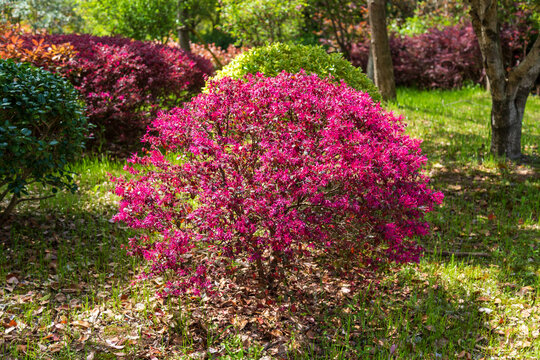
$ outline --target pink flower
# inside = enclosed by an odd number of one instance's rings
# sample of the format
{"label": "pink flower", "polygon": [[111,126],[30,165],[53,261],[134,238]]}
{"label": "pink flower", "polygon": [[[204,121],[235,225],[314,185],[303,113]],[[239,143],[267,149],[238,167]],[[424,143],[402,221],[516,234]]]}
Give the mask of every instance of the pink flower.
{"label": "pink flower", "polygon": [[268,263],[273,259],[280,259],[275,266],[292,269],[301,259],[317,250],[340,253],[344,249],[366,263],[385,258],[399,262],[418,261],[421,249],[410,239],[429,233],[423,216],[442,200],[442,194],[428,188],[428,179],[420,170],[427,160],[421,154],[418,141],[404,135],[404,126],[399,117],[385,111],[366,94],[301,72],[295,75],[283,73],[276,77],[250,76],[243,80],[223,79],[211,84],[209,93],[200,95],[184,106],[159,115],[144,138],[151,150],[144,156],[133,155],[128,169],[134,176],[129,180],[118,179],[116,192],[122,197],[116,220],[159,236],[142,236],[131,244],[134,254],[143,254],[150,263],[149,277],[170,270],[177,275],[164,294],[176,294],[183,291],[210,291],[212,282],[227,273],[231,259]]}

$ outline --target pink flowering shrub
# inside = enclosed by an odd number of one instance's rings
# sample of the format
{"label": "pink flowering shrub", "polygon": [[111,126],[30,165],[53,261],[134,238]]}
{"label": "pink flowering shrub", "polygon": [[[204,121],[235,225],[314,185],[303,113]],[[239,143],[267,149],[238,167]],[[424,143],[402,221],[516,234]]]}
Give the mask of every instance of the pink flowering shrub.
{"label": "pink flowering shrub", "polygon": [[144,230],[142,235],[130,241],[132,253],[142,255],[150,264],[147,275],[173,274],[173,280],[167,284],[166,293],[175,294],[191,289],[196,292],[211,289],[213,281],[235,268],[232,262],[249,263],[261,281],[271,285],[273,279],[280,279],[304,257],[323,253],[329,256],[348,256],[367,265],[371,260],[406,262],[419,260],[420,249],[412,239],[429,233],[423,216],[442,200],[442,194],[428,188],[428,178],[420,172],[427,159],[421,155],[420,141],[406,137],[401,119],[379,107],[366,93],[303,73],[292,75],[284,72],[274,78],[249,75],[244,81],[225,78],[209,84],[209,92],[200,94],[184,107],[161,113],[144,139],[149,145],[147,155],[133,155],[127,168],[132,175],[130,179],[117,179],[116,193],[121,197],[119,212],[114,220],[126,222],[130,227]]}
{"label": "pink flowering shrub", "polygon": [[70,35],[50,34],[31,35],[27,34],[27,43],[36,38],[43,39],[50,44],[70,44],[77,53],[67,62],[55,64],[49,69],[61,74],[69,80],[83,96],[86,104],[89,121],[103,130],[104,139],[113,142],[132,143],[134,138],[139,138],[160,109],[172,108],[189,99],[200,91],[205,82],[205,75],[213,75],[213,66],[209,61],[198,56],[185,53],[182,49],[117,37],[100,37],[88,35],[68,34]]}

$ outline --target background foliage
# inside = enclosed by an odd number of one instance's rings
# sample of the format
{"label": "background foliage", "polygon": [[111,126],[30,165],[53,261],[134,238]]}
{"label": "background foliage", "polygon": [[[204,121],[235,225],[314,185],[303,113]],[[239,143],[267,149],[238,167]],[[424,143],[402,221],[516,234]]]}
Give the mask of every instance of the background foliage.
{"label": "background foliage", "polygon": [[303,15],[303,9],[306,5],[305,0],[223,0],[221,7],[223,23],[223,29],[228,32],[241,41],[242,45],[253,46],[259,46],[274,42],[285,42],[293,40],[299,36],[304,22]]}

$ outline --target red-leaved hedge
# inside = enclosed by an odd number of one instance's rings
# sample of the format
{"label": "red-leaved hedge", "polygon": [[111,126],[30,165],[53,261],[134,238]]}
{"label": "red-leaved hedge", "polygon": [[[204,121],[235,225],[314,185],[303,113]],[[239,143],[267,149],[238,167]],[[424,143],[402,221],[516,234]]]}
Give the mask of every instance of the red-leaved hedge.
{"label": "red-leaved hedge", "polygon": [[26,39],[28,44],[37,39],[44,39],[47,44],[70,44],[77,53],[71,60],[52,69],[66,77],[82,94],[86,103],[89,120],[103,131],[104,140],[123,143],[132,142],[143,134],[150,120],[158,111],[176,106],[198,93],[204,84],[206,75],[213,75],[214,69],[210,61],[196,55],[185,53],[182,49],[117,37],[102,37],[75,34],[63,35],[56,34],[44,35],[33,35],[27,34]]}
{"label": "red-leaved hedge", "polygon": [[[390,45],[396,84],[406,86],[416,86],[422,88],[453,88],[462,86],[466,80],[475,83],[483,83],[485,79],[482,63],[481,53],[475,33],[471,25],[464,25],[460,24],[439,29],[435,28],[426,33],[410,37],[393,34],[390,38]],[[504,26],[501,31],[501,37],[506,66],[512,66],[523,57],[527,43],[523,36],[523,32],[516,27]],[[353,44],[351,52],[351,62],[356,66],[360,66],[366,71],[369,51],[369,39],[361,43]]]}

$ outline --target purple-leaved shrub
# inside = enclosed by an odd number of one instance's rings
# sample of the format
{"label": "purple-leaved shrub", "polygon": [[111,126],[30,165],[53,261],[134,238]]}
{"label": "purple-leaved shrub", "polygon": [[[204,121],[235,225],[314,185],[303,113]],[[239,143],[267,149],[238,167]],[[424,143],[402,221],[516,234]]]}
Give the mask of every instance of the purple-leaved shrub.
{"label": "purple-leaved shrub", "polygon": [[37,66],[42,66],[67,78],[83,96],[87,110],[86,114],[90,122],[97,126],[97,132],[102,131],[102,138],[109,143],[134,145],[133,139],[137,139],[145,133],[146,128],[161,109],[169,109],[189,100],[200,91],[205,82],[205,76],[212,75],[214,71],[211,62],[196,55],[185,53],[182,49],[118,37],[101,37],[84,34],[22,34],[27,47],[32,48],[33,41],[43,41],[47,44],[68,47],[75,52],[67,61],[62,57],[45,63],[39,58],[33,62]]}
{"label": "purple-leaved shrub", "polygon": [[[480,47],[471,24],[459,24],[439,29],[434,28],[425,33],[413,36],[402,36],[392,33],[389,40],[394,69],[396,85],[403,86],[415,86],[421,88],[439,88],[446,89],[462,87],[466,82],[479,83],[485,83]],[[511,67],[522,61],[532,38],[538,32],[534,28],[528,27],[524,23],[513,26],[505,25],[500,28],[501,43],[505,66]],[[369,38],[361,42],[351,45],[351,64],[367,69],[369,50]]]}
{"label": "purple-leaved shrub", "polygon": [[126,169],[133,175],[117,179],[116,193],[121,197],[119,212],[114,220],[126,222],[131,228],[144,229],[143,234],[130,241],[131,253],[141,255],[150,263],[146,276],[173,275],[164,292],[173,295],[186,291],[210,291],[214,282],[234,268],[233,263],[251,263],[252,274],[268,285],[275,279],[283,279],[288,270],[307,256],[324,253],[328,256],[348,256],[350,260],[367,264],[374,261],[418,262],[420,250],[412,238],[428,234],[428,225],[423,216],[442,200],[442,194],[429,188],[428,179],[420,170],[427,160],[421,153],[419,142],[404,135],[404,126],[399,117],[375,105],[368,94],[304,73],[293,75],[284,72],[273,78],[249,75],[244,81],[225,78],[208,84],[208,93],[202,93],[184,106],[159,115],[144,139],[149,145],[146,155],[134,155]]}

